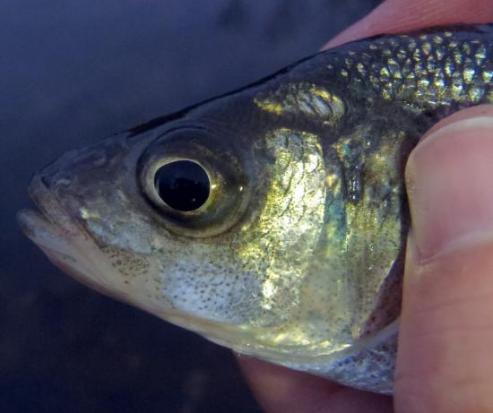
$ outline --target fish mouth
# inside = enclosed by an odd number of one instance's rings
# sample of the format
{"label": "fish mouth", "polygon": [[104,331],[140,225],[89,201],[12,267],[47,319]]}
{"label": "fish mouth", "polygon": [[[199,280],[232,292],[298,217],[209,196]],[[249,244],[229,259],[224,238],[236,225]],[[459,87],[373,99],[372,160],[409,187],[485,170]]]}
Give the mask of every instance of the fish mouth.
{"label": "fish mouth", "polygon": [[53,264],[80,282],[104,294],[108,295],[112,290],[110,282],[101,277],[99,268],[101,263],[101,254],[93,239],[61,203],[54,192],[48,186],[42,176],[36,173],[29,184],[28,192],[37,209],[23,209],[17,213],[17,219],[23,233],[42,250]]}
{"label": "fish mouth", "polygon": [[62,207],[55,195],[50,190],[41,176],[35,174],[28,188],[28,192],[37,209],[24,209],[18,212],[17,219],[24,234],[43,250],[48,256],[57,255],[67,255],[69,251],[65,242],[77,236],[82,236],[82,229],[75,226],[66,209]]}

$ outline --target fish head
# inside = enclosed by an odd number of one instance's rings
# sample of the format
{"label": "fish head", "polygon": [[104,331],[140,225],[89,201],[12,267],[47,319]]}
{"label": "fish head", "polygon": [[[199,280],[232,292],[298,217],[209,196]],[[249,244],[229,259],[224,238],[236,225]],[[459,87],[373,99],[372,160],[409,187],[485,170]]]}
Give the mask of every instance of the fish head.
{"label": "fish head", "polygon": [[[241,120],[231,122],[238,113],[238,103],[209,105],[173,121],[112,137],[92,147],[67,153],[35,175],[30,186],[30,194],[42,212],[22,211],[18,217],[26,234],[41,247],[54,263],[80,281],[101,292],[131,304],[237,351],[281,362],[287,358],[309,359],[332,354],[350,347],[363,336],[363,328],[376,304],[384,280],[394,264],[397,247],[384,256],[376,257],[381,261],[372,270],[379,282],[357,285],[356,275],[368,269],[367,254],[360,259],[350,247],[356,242],[351,236],[360,229],[361,216],[348,221],[342,169],[328,156],[337,150],[324,144],[322,136],[312,130],[269,118],[259,123],[258,118],[267,115],[260,109],[243,110]],[[375,224],[373,236],[372,242],[378,241],[382,226]],[[231,113],[217,108],[232,107]]]}

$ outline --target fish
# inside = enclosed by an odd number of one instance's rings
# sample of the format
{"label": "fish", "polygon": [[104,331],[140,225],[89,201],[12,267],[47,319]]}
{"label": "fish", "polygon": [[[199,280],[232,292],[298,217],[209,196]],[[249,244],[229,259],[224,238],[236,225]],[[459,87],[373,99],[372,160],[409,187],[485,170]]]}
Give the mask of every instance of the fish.
{"label": "fish", "polygon": [[34,175],[27,191],[38,208],[19,211],[18,220],[23,231],[54,264],[87,286],[191,331],[236,352],[323,377],[358,389],[392,395],[399,320],[405,241],[411,224],[403,175],[407,157],[422,135],[436,122],[460,109],[493,101],[493,24],[471,26],[439,27],[411,33],[382,35],[349,43],[311,56],[249,86],[155,119],[86,148],[69,151]]}

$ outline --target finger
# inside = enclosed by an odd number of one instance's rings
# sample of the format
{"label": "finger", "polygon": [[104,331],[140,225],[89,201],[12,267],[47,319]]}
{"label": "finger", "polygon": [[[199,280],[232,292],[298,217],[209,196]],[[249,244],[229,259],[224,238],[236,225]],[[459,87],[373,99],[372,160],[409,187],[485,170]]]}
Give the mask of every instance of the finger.
{"label": "finger", "polygon": [[337,413],[356,413],[360,412],[369,413],[392,413],[392,403],[389,397],[369,393],[351,389],[318,377],[304,373],[291,370],[251,358],[240,356],[238,359],[244,374],[257,399],[266,412],[275,413],[320,413],[324,412]]}
{"label": "finger", "polygon": [[345,30],[329,42],[324,48],[331,48],[349,41],[384,33],[400,33],[433,26],[460,24],[487,23],[493,21],[493,0],[417,0],[413,1],[407,0],[387,0],[367,16]]}
{"label": "finger", "polygon": [[409,238],[405,270],[403,300],[395,385],[395,406],[398,413],[435,412],[493,412],[493,294],[493,106],[481,106],[459,113],[437,125],[412,153],[409,159],[406,172],[412,222],[412,233]]}

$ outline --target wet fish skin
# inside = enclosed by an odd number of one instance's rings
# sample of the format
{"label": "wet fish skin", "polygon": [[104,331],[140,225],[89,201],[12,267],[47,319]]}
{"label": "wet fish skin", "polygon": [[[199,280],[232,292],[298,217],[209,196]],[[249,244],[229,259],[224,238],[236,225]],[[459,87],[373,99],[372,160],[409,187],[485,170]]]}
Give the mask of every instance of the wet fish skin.
{"label": "wet fish skin", "polygon": [[[30,186],[31,195],[44,214],[21,212],[19,219],[24,230],[57,264],[88,285],[238,351],[297,369],[321,375],[357,388],[391,394],[401,292],[402,258],[409,221],[403,177],[404,162],[421,135],[434,123],[457,110],[482,103],[493,103],[493,25],[432,29],[427,32],[385,36],[355,42],[315,55],[251,86],[135,128],[84,150],[70,152],[38,173]],[[178,159],[192,159],[205,169],[213,186],[204,208],[185,214],[162,205],[155,189],[155,173],[162,164]]]}

